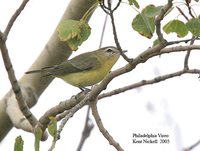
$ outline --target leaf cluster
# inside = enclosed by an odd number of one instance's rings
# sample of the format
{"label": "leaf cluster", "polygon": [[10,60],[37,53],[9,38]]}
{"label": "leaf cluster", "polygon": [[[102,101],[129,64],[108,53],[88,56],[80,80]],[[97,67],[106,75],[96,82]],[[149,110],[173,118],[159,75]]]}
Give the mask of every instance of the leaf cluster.
{"label": "leaf cluster", "polygon": [[[87,22],[85,21],[89,15],[88,15],[88,13],[83,16],[88,16],[79,21],[77,20],[67,20],[61,23],[58,28],[58,35],[61,41],[66,42],[68,45],[73,51],[78,49],[78,45],[79,47],[83,42],[87,40],[91,33],[91,29]],[[137,12],[139,12],[132,21],[132,26],[133,30],[137,31],[139,34],[147,38],[152,38],[155,31],[155,19],[161,12],[164,6],[155,6],[151,4],[150,4],[140,11]],[[200,37],[200,20],[197,16],[197,18],[193,18],[188,20],[184,22],[178,19],[175,19],[171,20],[163,26],[163,31],[167,34],[174,33],[178,36],[176,37],[182,38],[189,34],[190,33],[194,36]],[[135,0],[128,0],[129,4],[130,5],[134,5],[136,9],[139,9],[140,7],[139,3]],[[173,8],[165,14],[165,16],[169,14],[172,10]]]}
{"label": "leaf cluster", "polygon": [[[148,5],[133,19],[132,24],[132,28],[136,31],[143,36],[148,38],[152,38],[153,34],[155,31],[155,17],[159,15],[161,12],[164,6],[160,6]],[[171,20],[163,26],[163,31],[167,34],[174,33],[178,36],[176,37],[182,38],[186,36],[189,32],[194,36],[200,37],[200,20],[197,16],[197,18],[192,17],[194,18],[188,20],[185,22],[182,21],[178,19],[175,19]],[[169,14],[172,10],[173,8],[165,14],[165,16]]]}

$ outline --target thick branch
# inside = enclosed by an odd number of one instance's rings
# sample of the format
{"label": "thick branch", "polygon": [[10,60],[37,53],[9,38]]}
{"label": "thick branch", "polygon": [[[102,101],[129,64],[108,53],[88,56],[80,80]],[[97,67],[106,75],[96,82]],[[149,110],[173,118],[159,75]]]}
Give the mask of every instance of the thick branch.
{"label": "thick branch", "polygon": [[[46,128],[50,121],[49,117],[54,116],[52,117],[58,116],[65,111],[67,111],[71,110],[72,109],[84,99],[86,94],[83,92],[77,95],[72,97],[71,99],[63,101],[64,102],[61,102],[56,106],[48,110],[39,120],[38,126],[39,126],[44,132]],[[68,111],[68,115],[67,113],[65,116],[65,117],[70,114],[69,113]]]}

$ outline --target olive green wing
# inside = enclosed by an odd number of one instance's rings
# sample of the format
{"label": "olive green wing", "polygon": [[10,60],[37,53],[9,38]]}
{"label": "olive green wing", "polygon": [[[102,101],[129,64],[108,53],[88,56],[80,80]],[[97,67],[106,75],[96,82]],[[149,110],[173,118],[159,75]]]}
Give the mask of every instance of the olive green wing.
{"label": "olive green wing", "polygon": [[51,67],[43,68],[43,69],[47,70],[47,75],[60,76],[71,73],[75,73],[84,71],[92,69],[95,69],[101,66],[100,62],[99,61],[96,57],[95,55],[89,53],[85,53],[73,58],[74,59],[68,60],[59,65],[56,65]]}

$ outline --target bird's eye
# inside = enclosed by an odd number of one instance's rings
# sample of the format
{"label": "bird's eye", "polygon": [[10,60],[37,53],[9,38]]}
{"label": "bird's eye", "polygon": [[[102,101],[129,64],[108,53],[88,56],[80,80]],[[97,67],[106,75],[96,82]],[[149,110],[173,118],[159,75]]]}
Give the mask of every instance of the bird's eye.
{"label": "bird's eye", "polygon": [[109,48],[105,51],[109,53],[113,52],[113,50]]}

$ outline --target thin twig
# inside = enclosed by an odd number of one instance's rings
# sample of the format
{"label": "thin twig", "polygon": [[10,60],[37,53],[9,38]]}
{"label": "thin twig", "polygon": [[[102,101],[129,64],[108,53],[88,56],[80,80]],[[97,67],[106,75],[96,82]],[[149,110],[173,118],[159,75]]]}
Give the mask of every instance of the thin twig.
{"label": "thin twig", "polygon": [[168,2],[162,9],[160,14],[156,17],[155,22],[156,27],[156,31],[158,38],[159,41],[163,43],[167,42],[166,41],[163,36],[162,32],[161,31],[161,22],[163,19],[168,10],[172,7],[173,4],[172,3],[173,0],[168,0]]}
{"label": "thin twig", "polygon": [[75,113],[76,112],[82,107],[84,107],[82,106],[80,107],[75,107],[72,109],[70,111],[66,116],[63,120],[62,118],[62,120],[61,124],[60,124],[55,137],[53,140],[50,148],[49,151],[53,151],[54,147],[55,149],[56,142],[60,139],[60,135],[63,129],[67,122]]}
{"label": "thin twig", "polygon": [[121,146],[120,146],[118,142],[117,143],[105,128],[103,124],[97,109],[96,103],[98,102],[94,101],[92,102],[91,103],[91,107],[92,113],[95,119],[97,125],[100,131],[107,140],[108,140],[109,144],[116,148],[117,151],[124,151]]}
{"label": "thin twig", "polygon": [[113,32],[115,43],[118,49],[119,50],[121,55],[126,61],[130,63],[132,60],[133,59],[129,59],[124,53],[120,45],[118,38],[115,24],[113,12],[114,12],[112,9],[111,3],[110,0],[108,0],[108,7],[110,12],[109,15],[111,19],[112,26],[113,30]]}
{"label": "thin twig", "polygon": [[200,40],[198,37],[191,37],[193,38],[183,40],[171,41],[167,42],[166,46],[167,44],[168,46],[171,45],[182,43],[182,42],[187,43],[190,41],[196,40]]}
{"label": "thin twig", "polygon": [[[185,57],[184,63],[184,67],[185,69],[189,69],[188,63],[190,54],[191,52],[192,51],[188,50]],[[186,0],[186,4],[190,15],[192,18],[195,18],[193,14],[192,13],[190,5],[190,2],[187,0]],[[193,45],[195,40],[196,39],[193,39],[190,44],[191,45]],[[194,35],[193,38],[195,38]],[[189,20],[189,19],[188,18],[188,20]]]}
{"label": "thin twig", "polygon": [[[61,102],[57,105],[54,107],[53,107],[47,111],[46,111],[44,115],[40,117],[38,124],[38,125],[44,132],[46,128],[47,128],[47,126],[50,122],[50,121],[49,117],[53,116],[54,117],[58,115],[64,116],[65,114],[65,117],[70,114],[71,114],[70,111],[73,108],[77,105],[86,97],[86,93],[84,92],[82,92],[80,93],[75,96],[74,96],[67,100]],[[66,114],[64,113],[65,111],[66,113]]]}
{"label": "thin twig", "polygon": [[[59,112],[62,110],[64,112],[67,108],[71,108],[67,110],[69,111],[68,113],[62,121],[57,131],[55,139],[53,139],[50,149],[49,149],[50,151],[54,149],[55,146],[57,141],[60,139],[60,135],[64,127],[69,119],[80,109],[85,105],[86,105],[87,101],[89,100],[88,97],[83,97],[85,96],[84,92],[77,95],[80,95],[78,99],[74,98],[76,97],[70,98],[76,102],[71,102],[72,104],[69,103],[69,100],[62,102],[62,106],[60,102],[59,107],[60,105],[59,109],[61,110],[58,111],[57,109],[59,108],[55,108],[54,111],[53,115],[54,115]],[[39,125],[42,129],[44,131],[46,127],[49,123],[49,121],[45,123],[41,123],[43,119],[44,120],[45,120],[50,116],[46,116],[49,115],[53,114],[49,111],[47,111],[45,115],[43,115],[41,120]],[[44,121],[43,122],[46,122]]]}
{"label": "thin twig", "polygon": [[98,100],[102,99],[106,97],[108,97],[122,93],[133,89],[148,85],[152,84],[156,84],[156,83],[164,81],[168,79],[169,79],[189,73],[190,74],[200,74],[200,70],[198,69],[191,69],[187,70],[182,70],[172,73],[159,76],[156,77],[152,79],[147,80],[143,80],[139,82],[126,86],[125,86],[121,88],[116,89],[106,93],[101,94],[98,96]]}
{"label": "thin twig", "polygon": [[[191,51],[192,50],[188,50],[185,57],[184,62],[184,69],[189,69],[189,65],[188,64]],[[194,35],[192,38],[193,38],[190,43],[190,45],[193,45],[195,40],[195,39]]]}
{"label": "thin twig", "polygon": [[195,50],[199,50],[200,49],[200,45],[195,45],[183,46],[179,45],[181,46],[178,46],[166,48],[161,49],[159,52],[154,52],[148,55],[150,56],[147,57],[151,58],[151,57],[160,55],[169,53],[178,52],[184,51]]}
{"label": "thin twig", "polygon": [[105,4],[105,2],[106,1],[103,0],[99,1],[99,4],[103,11],[107,14],[109,14],[108,8]]}
{"label": "thin twig", "polygon": [[[115,9],[116,11],[117,9],[120,5],[122,0],[118,0],[118,2],[114,9],[112,10],[114,13]],[[108,1],[109,1],[110,0],[108,0]]]}
{"label": "thin twig", "polygon": [[92,121],[89,116],[90,114],[90,106],[88,106],[86,118],[84,128],[83,130],[81,139],[78,146],[77,151],[81,151],[83,146],[83,145],[88,137],[89,137],[91,132],[94,127],[94,123],[93,125]]}
{"label": "thin twig", "polygon": [[69,111],[68,110],[64,111],[63,113],[56,115],[56,121],[60,121],[61,120],[65,117],[67,116],[65,115],[69,114]]}
{"label": "thin twig", "polygon": [[189,13],[192,18],[196,18],[195,17],[192,13],[190,4],[188,0],[186,0],[186,5],[188,9]]}
{"label": "thin twig", "polygon": [[184,17],[188,22],[189,20],[189,19],[184,13],[177,5],[176,7],[178,10]]}
{"label": "thin twig", "polygon": [[189,147],[183,150],[186,151],[191,151],[192,150],[200,144],[200,140],[198,140],[198,141]]}
{"label": "thin twig", "polygon": [[29,1],[30,0],[23,0],[23,1],[19,7],[12,16],[8,23],[8,24],[4,32],[4,35],[7,37],[14,23],[17,18],[21,13],[25,7],[26,5]]}

